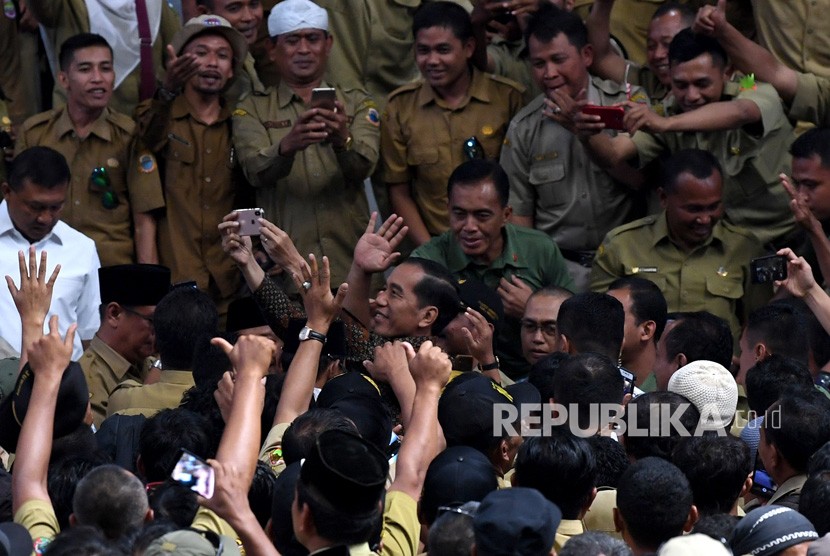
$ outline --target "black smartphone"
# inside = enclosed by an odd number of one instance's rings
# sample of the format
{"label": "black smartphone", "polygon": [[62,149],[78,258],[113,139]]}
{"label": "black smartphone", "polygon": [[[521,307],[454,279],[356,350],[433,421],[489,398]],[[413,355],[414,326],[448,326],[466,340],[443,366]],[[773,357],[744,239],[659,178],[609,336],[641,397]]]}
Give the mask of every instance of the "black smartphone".
{"label": "black smartphone", "polygon": [[758,284],[784,280],[787,278],[787,260],[786,256],[772,255],[757,258],[750,261],[750,274],[752,283]]}
{"label": "black smartphone", "polygon": [[206,461],[185,449],[181,449],[179,458],[171,474],[171,479],[195,492],[205,498],[211,498],[214,491],[215,483],[214,470]]}
{"label": "black smartphone", "polygon": [[756,454],[755,466],[753,473],[753,485],[751,491],[753,494],[766,499],[770,499],[778,488],[778,486],[767,472],[763,464],[760,454]]}
{"label": "black smartphone", "polygon": [[624,380],[624,389],[623,391],[624,395],[629,394],[633,395],[636,380],[634,374],[629,371],[622,366],[618,367],[620,373]]}

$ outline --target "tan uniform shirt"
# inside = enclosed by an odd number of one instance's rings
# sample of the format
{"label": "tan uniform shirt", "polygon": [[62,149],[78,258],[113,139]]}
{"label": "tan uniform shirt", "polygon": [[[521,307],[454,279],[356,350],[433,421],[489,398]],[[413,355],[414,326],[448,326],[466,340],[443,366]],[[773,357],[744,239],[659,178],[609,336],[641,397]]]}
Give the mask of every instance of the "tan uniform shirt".
{"label": "tan uniform shirt", "polygon": [[431,235],[438,235],[448,229],[447,197],[446,192],[448,179],[453,170],[468,158],[464,154],[464,141],[473,136],[479,140],[488,158],[498,158],[509,121],[521,106],[522,87],[506,78],[484,73],[474,69],[467,97],[457,109],[448,108],[427,82],[421,81],[400,88],[390,95],[381,129],[381,142],[384,178],[387,184],[408,183],[422,218]]}
{"label": "tan uniform shirt", "polygon": [[97,334],[92,339],[89,347],[78,361],[84,373],[89,391],[94,424],[99,427],[107,415],[107,408],[109,396],[122,381],[130,379],[143,384],[144,378],[143,373],[102,340]]}
{"label": "tan uniform shirt", "polygon": [[826,33],[830,25],[830,0],[752,0],[758,42],[773,53],[775,57],[791,68],[801,72],[808,72],[824,77],[830,77],[830,34]]}
{"label": "tan uniform shirt", "polygon": [[[90,31],[89,18],[85,0],[28,0],[27,4],[43,27],[57,58],[61,46],[65,40],[77,34]],[[153,45],[153,66],[157,80],[161,81],[165,73],[163,63],[166,45],[170,44],[174,35],[181,26],[179,17],[167,3],[163,1],[161,20],[157,37]],[[115,91],[109,105],[113,109],[126,114],[132,114],[139,101],[140,63],[123,81]],[[65,94],[56,83],[55,92],[55,106],[64,102]],[[53,72],[56,73],[57,69],[53,67]]]}
{"label": "tan uniform shirt", "polygon": [[811,122],[819,126],[830,126],[830,79],[807,73],[799,73],[798,78],[798,84],[796,94],[792,101],[788,115],[791,119]]}
{"label": "tan uniform shirt", "polygon": [[208,125],[198,119],[184,95],[169,102],[152,99],[143,102],[136,110],[141,136],[150,149],[157,154],[164,167],[164,186],[167,209],[158,224],[158,239],[160,263],[171,268],[173,283],[193,280],[220,305],[220,315],[225,304],[237,291],[241,284],[239,272],[232,261],[222,251],[220,234],[217,228],[223,217],[233,209],[236,189],[233,171],[234,166],[230,122],[231,110],[225,105],[215,123]]}
{"label": "tan uniform shirt", "polygon": [[[780,183],[779,173],[790,173],[791,159],[789,147],[794,138],[792,127],[785,115],[777,92],[769,84],[757,83],[757,90],[740,90],[738,83],[728,82],[721,100],[746,99],[755,103],[761,111],[761,125],[714,132],[673,132],[658,134],[638,132],[632,138],[637,147],[640,165],[644,165],[665,152],[676,152],[687,147],[706,150],[714,154],[723,166],[724,174],[723,199],[727,221],[750,230],[764,243],[781,240],[795,228],[794,219],[789,208],[789,197]],[[676,114],[678,110],[671,97],[665,102],[667,115]]]}
{"label": "tan uniform shirt", "polygon": [[[131,210],[141,213],[164,207],[164,200],[156,159],[136,140],[135,125],[132,119],[120,113],[105,109],[93,125],[87,137],[82,139],[77,136],[65,106],[36,115],[26,121],[18,133],[17,153],[31,146],[46,146],[55,149],[65,157],[70,167],[71,179],[67,199],[61,216],[62,220],[94,240],[103,266],[135,262],[135,247],[133,238]],[[103,191],[93,187],[90,178],[95,167],[104,167],[119,202],[115,209],[104,208],[102,200]]]}
{"label": "tan uniform shirt", "polygon": [[160,381],[153,384],[136,386],[134,381],[127,381],[118,387],[109,397],[107,411],[107,417],[114,414],[131,415],[143,415],[150,417],[163,409],[174,408],[178,407],[185,392],[195,385],[191,371],[162,370]]}
{"label": "tan uniform shirt", "polygon": [[665,213],[649,216],[619,227],[610,232],[597,253],[591,272],[591,291],[605,292],[612,281],[623,276],[636,276],[650,280],[659,286],[665,297],[670,312],[706,310],[726,320],[729,324],[735,338],[740,334],[740,320],[754,308],[763,304],[772,293],[766,286],[750,284],[749,260],[762,254],[762,247],[752,233],[722,221],[717,223],[710,238],[703,244],[687,253],[671,241]]}
{"label": "tan uniform shirt", "polygon": [[28,32],[19,30],[15,19],[0,15],[0,52],[4,53],[0,60],[0,88],[5,97],[9,117],[14,125],[19,126],[29,117],[39,112],[39,97],[37,88],[38,80],[34,71],[23,71],[24,64],[28,66],[31,62],[27,55],[27,48],[37,36]]}
{"label": "tan uniform shirt", "polygon": [[288,233],[300,253],[329,256],[333,285],[344,281],[350,267],[354,246],[368,223],[368,207],[362,181],[370,175],[378,159],[379,116],[373,100],[360,90],[337,88],[338,99],[344,104],[353,141],[349,149],[336,152],[330,144],[314,144],[290,158],[279,155],[279,144],[290,131],[300,115],[309,108],[284,82],[267,95],[255,94],[243,101],[234,113],[234,139],[242,167],[250,183],[256,188],[257,204],[265,210],[267,218]]}

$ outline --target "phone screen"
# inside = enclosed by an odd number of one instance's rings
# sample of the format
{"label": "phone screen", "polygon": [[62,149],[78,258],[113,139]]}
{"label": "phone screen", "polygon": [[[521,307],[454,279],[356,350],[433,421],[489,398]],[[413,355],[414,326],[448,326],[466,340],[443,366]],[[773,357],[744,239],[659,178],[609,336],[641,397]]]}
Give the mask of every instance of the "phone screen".
{"label": "phone screen", "polygon": [[213,468],[205,461],[189,451],[182,449],[181,454],[171,474],[171,478],[178,483],[189,488],[193,491],[205,498],[211,498],[213,494],[215,485],[214,472]]}
{"label": "phone screen", "polygon": [[760,454],[756,454],[755,468],[753,474],[753,485],[751,491],[754,494],[767,499],[771,498],[777,489],[778,486],[767,472],[763,464]]}

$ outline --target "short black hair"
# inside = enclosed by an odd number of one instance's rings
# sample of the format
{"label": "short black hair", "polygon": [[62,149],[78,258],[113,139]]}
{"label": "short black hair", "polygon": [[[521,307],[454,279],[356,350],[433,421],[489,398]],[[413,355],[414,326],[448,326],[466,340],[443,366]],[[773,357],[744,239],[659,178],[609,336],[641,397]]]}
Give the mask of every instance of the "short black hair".
{"label": "short black hair", "polygon": [[328,430],[338,430],[358,434],[357,426],[339,410],[332,408],[312,408],[296,418],[285,431],[282,442],[282,451],[284,462],[288,465],[306,458],[314,448],[319,435]]}
{"label": "short black hair", "polygon": [[830,532],[830,471],[825,471],[810,476],[804,484],[801,490],[798,506],[798,511],[804,515],[814,526],[820,537],[822,537]]}
{"label": "short black hair", "polygon": [[662,162],[662,190],[668,196],[677,192],[678,181],[681,174],[688,173],[698,179],[705,179],[711,176],[716,172],[722,177],[723,173],[722,167],[719,161],[711,152],[694,148],[678,150]]}
{"label": "short black hair", "polygon": [[615,538],[606,533],[598,531],[586,531],[570,538],[560,551],[557,552],[558,556],[632,556],[632,551],[621,539]]}
{"label": "short black hair", "polygon": [[665,340],[666,351],[665,359],[669,361],[675,359],[678,354],[684,354],[688,363],[699,360],[707,360],[716,362],[728,369],[731,367],[734,341],[729,324],[723,319],[707,311],[674,313],[675,325],[671,328]]}
{"label": "short black hair", "polygon": [[830,471],[830,442],[827,442],[816,451],[810,458],[808,466],[808,474],[811,475],[825,471]]}
{"label": "short black hair", "polygon": [[705,54],[709,54],[712,58],[712,61],[715,66],[722,69],[726,67],[728,58],[726,51],[720,43],[714,38],[693,32],[691,28],[686,28],[677,33],[671,42],[669,48],[669,60],[670,66],[680,63],[688,62]]}
{"label": "short black hair", "polygon": [[548,403],[551,398],[554,398],[554,376],[563,363],[571,357],[565,352],[554,352],[547,355],[532,365],[527,381],[538,389],[543,403]]}
{"label": "short black hair", "polygon": [[587,438],[588,443],[590,444],[594,453],[597,464],[597,487],[617,487],[622,474],[628,467],[630,463],[624,447],[615,439],[611,437],[603,435],[595,435]]}
{"label": "short black hair", "polygon": [[416,266],[422,270],[425,276],[414,286],[413,291],[421,308],[428,306],[435,306],[438,310],[438,316],[432,326],[432,335],[438,335],[462,310],[462,303],[457,288],[456,282],[451,272],[443,264],[427,259],[415,257],[409,257],[400,264],[408,264]]}
{"label": "short black hair", "polygon": [[674,0],[671,0],[661,5],[657,9],[652,16],[652,21],[669,13],[675,11],[679,13],[682,23],[688,27],[691,27],[696,17],[696,10],[687,4],[682,4]]}
{"label": "short black hair", "polygon": [[383,509],[380,503],[371,512],[363,513],[343,512],[332,506],[316,486],[306,483],[302,480],[298,480],[296,486],[296,498],[298,506],[307,505],[310,511],[316,530],[320,536],[336,544],[356,544],[370,541],[373,535],[380,525],[382,519]]}
{"label": "short black hair", "polygon": [[[645,458],[650,456],[659,457],[670,461],[672,453],[686,432],[693,433],[698,426],[700,419],[700,412],[688,399],[677,393],[666,391],[646,392],[631,400],[625,407],[623,418],[628,427],[627,431],[624,437],[624,447],[630,458],[639,459]],[[680,408],[685,408],[679,417],[680,423],[686,431],[678,431],[674,426],[668,427],[668,431],[659,430],[655,431],[649,428],[647,435],[642,432],[642,427],[648,427],[652,417],[652,412],[656,412],[662,419],[664,415],[674,415]],[[629,434],[635,422],[641,431],[638,435]],[[661,433],[668,432],[668,436]]]}
{"label": "short black hair", "polygon": [[472,22],[469,13],[462,7],[454,2],[444,1],[424,3],[414,12],[412,27],[413,37],[417,37],[420,30],[435,27],[440,27],[450,29],[455,37],[463,43],[474,37]]}
{"label": "short black hair", "polygon": [[44,550],[43,554],[50,556],[125,556],[129,553],[119,543],[108,540],[99,528],[85,525],[77,525],[60,531]]}
{"label": "short black hair", "polygon": [[783,458],[798,473],[805,473],[811,456],[830,440],[830,399],[812,387],[805,389],[792,389],[783,394],[780,399],[767,409],[762,427],[767,443],[775,445]]}
{"label": "short black hair", "polygon": [[529,20],[525,32],[526,45],[531,37],[543,43],[548,43],[557,37],[560,33],[565,34],[570,44],[579,50],[589,44],[587,28],[581,18],[574,13],[563,10],[552,4],[547,4],[540,8]]}
{"label": "short black hair", "polygon": [[116,540],[132,530],[141,528],[147,516],[149,504],[145,488],[142,482],[130,472],[114,464],[107,464],[92,469],[78,484],[73,499],[73,512],[78,524],[99,527],[108,539]]}
{"label": "short black hair", "polygon": [[64,156],[52,148],[43,146],[36,146],[26,149],[18,154],[14,160],[8,176],[8,183],[11,190],[15,192],[23,191],[26,180],[37,186],[50,190],[55,188],[68,186],[70,179],[70,169]]}
{"label": "short black hair", "polygon": [[577,353],[593,352],[602,354],[616,361],[619,357],[623,341],[625,314],[622,304],[616,299],[604,293],[590,292],[577,293],[562,303],[557,319],[557,333],[566,336]]}
{"label": "short black hair", "polygon": [[721,542],[726,546],[731,535],[741,518],[725,513],[712,514],[702,515],[695,524],[691,532],[693,534],[698,533],[706,535],[716,540]]}
{"label": "short black hair", "polygon": [[686,475],[693,493],[694,503],[701,514],[729,513],[740,495],[744,484],[752,469],[752,462],[748,445],[740,439],[727,435],[710,434],[702,436],[683,438],[673,452],[672,461]]}
{"label": "short black hair", "polygon": [[617,507],[629,533],[634,541],[648,552],[655,551],[661,544],[682,533],[693,503],[692,491],[686,478],[680,469],[668,461],[654,457],[648,457],[635,462],[624,472],[617,490]]}
{"label": "short black hair", "polygon": [[156,347],[165,368],[170,369],[188,370],[192,368],[195,351],[201,342],[218,334],[219,317],[215,304],[207,294],[197,289],[188,287],[179,287],[174,289],[159,302],[154,313],[154,324]]}
{"label": "short black hair", "polygon": [[635,319],[635,324],[639,325],[648,320],[654,321],[656,326],[653,341],[657,342],[661,336],[666,325],[668,312],[666,299],[659,287],[653,282],[647,279],[635,276],[625,276],[614,280],[608,287],[608,291],[627,289],[630,294],[632,315]]}
{"label": "short black hair", "polygon": [[545,436],[533,436],[525,440],[518,450],[515,463],[515,480],[517,486],[537,489],[550,501],[559,506],[564,519],[579,519],[581,511],[590,501],[593,490],[596,485],[597,468],[593,450],[585,439],[576,437],[564,427],[556,427],[549,430],[550,434]]}
{"label": "short black hair", "polygon": [[501,208],[508,205],[510,187],[508,175],[497,161],[488,159],[472,159],[464,162],[454,169],[448,180],[447,193],[449,199],[455,186],[473,186],[488,180],[492,181],[495,186]]}
{"label": "short black hair", "polygon": [[746,395],[750,410],[760,416],[781,396],[784,391],[793,386],[811,387],[813,383],[812,377],[807,366],[800,362],[791,358],[776,354],[772,354],[757,363],[747,371],[745,381]]}
{"label": "short black hair", "polygon": [[68,38],[62,43],[59,56],[59,64],[61,71],[67,72],[70,68],[76,51],[81,49],[93,47],[106,47],[109,51],[112,58],[113,54],[113,49],[106,39],[100,35],[91,33],[79,33]]}
{"label": "short black hair", "polygon": [[[591,412],[600,404],[622,404],[624,392],[624,380],[615,363],[609,358],[601,354],[586,352],[574,356],[563,362],[555,374],[553,380],[555,404],[567,406],[570,412],[572,406],[576,406],[578,414],[578,421],[580,428],[587,429],[591,424]],[[599,420],[595,419],[593,425],[599,425]]]}
{"label": "short black hair", "polygon": [[793,158],[805,159],[817,156],[820,158],[822,166],[830,168],[830,128],[826,127],[815,127],[803,133],[794,140],[790,147],[790,153]]}
{"label": "short black hair", "polygon": [[746,326],[746,337],[751,347],[758,343],[764,343],[767,347],[769,352],[789,357],[807,365],[809,357],[809,350],[808,325],[803,313],[791,304],[774,302],[756,309],[749,314]]}
{"label": "short black hair", "polygon": [[151,417],[143,424],[139,437],[139,453],[143,465],[145,482],[157,482],[166,480],[175,465],[181,449],[186,449],[204,459],[213,457],[212,442],[209,433],[210,429],[207,418],[202,415],[185,409],[177,408],[162,410]]}

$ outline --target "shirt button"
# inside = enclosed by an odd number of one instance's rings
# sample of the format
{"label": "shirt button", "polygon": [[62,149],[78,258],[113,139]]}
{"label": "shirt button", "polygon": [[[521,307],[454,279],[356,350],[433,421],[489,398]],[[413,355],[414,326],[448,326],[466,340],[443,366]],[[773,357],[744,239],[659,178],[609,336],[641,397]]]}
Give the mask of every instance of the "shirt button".
{"label": "shirt button", "polygon": [[209,205],[205,204],[203,206],[203,210],[209,210]]}
{"label": "shirt button", "polygon": [[80,201],[78,200],[76,200],[75,203],[75,205],[80,205]]}
{"label": "shirt button", "polygon": [[208,148],[206,150],[207,155],[208,153],[209,155],[212,151],[212,149]]}
{"label": "shirt button", "polygon": [[210,183],[211,181],[211,177],[209,176],[204,178],[205,182]]}

